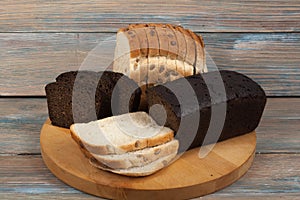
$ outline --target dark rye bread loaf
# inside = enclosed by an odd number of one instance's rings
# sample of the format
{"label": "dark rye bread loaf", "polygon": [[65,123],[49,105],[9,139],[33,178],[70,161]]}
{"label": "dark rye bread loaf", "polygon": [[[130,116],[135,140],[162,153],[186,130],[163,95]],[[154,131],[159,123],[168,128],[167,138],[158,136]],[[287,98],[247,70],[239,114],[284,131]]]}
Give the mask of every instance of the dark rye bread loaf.
{"label": "dark rye bread loaf", "polygon": [[[182,151],[196,147],[206,144],[227,139],[253,131],[259,124],[266,102],[266,97],[262,88],[255,82],[249,78],[239,73],[232,71],[222,71],[218,72],[211,72],[204,74],[199,74],[183,78],[147,89],[147,95],[149,108],[156,104],[162,105],[166,111],[167,117],[166,121],[164,121],[161,110],[157,109],[153,109],[150,113],[153,118],[161,124],[165,122],[165,125],[171,128],[175,131],[176,137],[181,142],[180,151]],[[212,129],[217,125],[218,121],[211,121],[212,117],[212,108],[216,109],[225,104],[227,109],[224,109],[223,116],[214,116],[217,117],[225,117],[224,126],[220,128],[221,133],[219,138],[210,134],[205,138],[211,122]],[[187,96],[187,88],[184,83],[190,84],[191,90],[195,91],[196,102],[192,102],[191,96]],[[223,92],[225,87],[226,94],[221,95],[221,90],[216,88],[221,88],[224,82]],[[192,134],[192,124],[200,125],[195,130]],[[194,120],[199,113],[201,118],[196,121]],[[181,104],[178,102],[181,98],[185,99]],[[183,102],[185,105],[185,110],[181,109]],[[198,103],[199,107],[196,106],[192,103]],[[209,82],[210,91],[207,86],[208,81]],[[184,124],[180,122],[185,119]],[[221,115],[223,113],[216,113]],[[215,81],[219,79],[221,81]],[[218,136],[216,132],[214,134]]]}
{"label": "dark rye bread loaf", "polygon": [[[83,71],[71,71],[60,74],[56,79],[56,82],[48,84],[45,88],[46,92],[49,116],[53,125],[68,128],[75,122],[78,123],[83,123],[103,118],[114,115],[137,111],[140,99],[141,92],[136,83],[121,73],[117,73],[108,71],[103,72]],[[115,97],[112,99],[112,94]]]}

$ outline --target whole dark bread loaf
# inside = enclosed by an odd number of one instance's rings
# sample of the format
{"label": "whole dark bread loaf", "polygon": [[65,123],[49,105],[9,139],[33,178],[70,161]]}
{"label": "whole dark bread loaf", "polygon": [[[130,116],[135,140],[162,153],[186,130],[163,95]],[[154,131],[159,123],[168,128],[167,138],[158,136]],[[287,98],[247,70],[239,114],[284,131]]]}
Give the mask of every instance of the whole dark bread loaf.
{"label": "whole dark bread loaf", "polygon": [[[255,82],[249,78],[239,73],[232,71],[222,71],[218,72],[211,72],[204,74],[199,74],[183,78],[147,89],[147,98],[150,109],[153,105],[158,104],[162,105],[166,111],[167,117],[166,121],[163,121],[162,111],[158,109],[153,109],[150,113],[153,118],[161,124],[165,122],[165,125],[171,128],[175,131],[176,137],[180,142],[180,151],[182,151],[203,145],[208,144],[213,142],[220,141],[251,132],[258,126],[266,103],[266,97],[262,88]],[[219,137],[217,132],[207,135],[209,126],[215,127],[223,116],[224,126],[220,128]],[[214,116],[217,121],[211,121],[212,117],[212,109],[217,110],[225,105],[224,113],[220,112],[216,114],[221,116]],[[187,82],[191,86],[189,90],[193,90],[196,101],[192,101],[191,93],[186,86]],[[198,125],[193,134],[192,127],[194,124]],[[222,94],[222,87],[227,92]],[[200,118],[194,117],[200,114]],[[182,109],[184,103],[184,111]]]}
{"label": "whole dark bread loaf", "polygon": [[87,122],[103,118],[114,115],[137,111],[140,99],[141,92],[136,83],[121,73],[117,73],[108,71],[103,72],[83,71],[71,71],[60,74],[56,79],[56,82],[48,84],[45,88],[46,92],[49,116],[52,123],[54,125],[62,127],[69,128],[74,122],[79,123]]}

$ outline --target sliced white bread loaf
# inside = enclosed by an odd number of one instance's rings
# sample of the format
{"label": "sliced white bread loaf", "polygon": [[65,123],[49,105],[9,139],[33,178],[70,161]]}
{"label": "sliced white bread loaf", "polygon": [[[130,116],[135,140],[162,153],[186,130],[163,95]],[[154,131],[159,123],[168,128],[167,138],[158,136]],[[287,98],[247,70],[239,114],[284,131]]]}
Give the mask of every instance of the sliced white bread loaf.
{"label": "sliced white bread loaf", "polygon": [[95,167],[100,169],[112,172],[118,174],[129,176],[145,176],[150,175],[165,167],[169,164],[170,164],[172,160],[176,157],[177,153],[175,152],[171,154],[160,158],[150,163],[143,166],[138,167],[134,167],[123,169],[116,169],[110,168],[99,162],[93,158],[90,159],[90,163]]}
{"label": "sliced white bread loaf", "polygon": [[178,140],[173,139],[169,142],[153,147],[151,147],[140,150],[129,152],[122,154],[103,155],[93,154],[92,155],[95,159],[103,164],[108,167],[114,169],[121,168],[126,169],[124,168],[138,167],[143,166],[161,158],[172,154],[177,152],[178,150],[179,144]]}
{"label": "sliced white bread loaf", "polygon": [[[120,29],[117,35],[117,43],[115,51],[115,59],[113,67],[113,70],[124,74],[135,80],[140,86],[145,84],[150,78],[150,83],[151,83],[159,79],[163,82],[176,79],[184,76],[184,61],[177,63],[177,55],[179,51],[176,36],[169,26],[158,24],[134,24],[125,29]],[[155,74],[153,75],[149,65],[158,65],[156,60],[153,64],[151,59],[147,58],[156,57],[166,63],[164,65],[166,71],[177,71],[181,76],[175,77],[174,75],[166,78],[165,76],[169,74],[175,74],[173,73],[167,73],[160,77],[156,78],[157,73],[154,69]],[[137,48],[139,45],[140,51],[135,50],[132,54],[133,48]],[[127,41],[125,37],[129,37]],[[148,44],[144,44],[147,40]],[[124,51],[123,57],[122,55],[122,51]],[[126,52],[131,52],[130,54]],[[134,42],[134,44],[130,43]]]}
{"label": "sliced white bread loaf", "polygon": [[137,112],[133,113],[129,113],[117,116],[114,116],[87,123],[79,123],[71,125],[70,129],[73,138],[76,142],[90,153],[103,155],[110,154],[121,154],[128,152],[155,146],[171,141],[174,137],[174,132],[170,128],[159,126],[146,112]]}

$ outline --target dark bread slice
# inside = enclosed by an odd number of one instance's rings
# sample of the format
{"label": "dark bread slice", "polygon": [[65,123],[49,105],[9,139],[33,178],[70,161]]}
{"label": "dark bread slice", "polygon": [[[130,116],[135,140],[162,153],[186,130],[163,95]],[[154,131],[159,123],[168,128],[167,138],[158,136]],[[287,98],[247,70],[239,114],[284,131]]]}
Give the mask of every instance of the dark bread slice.
{"label": "dark bread slice", "polygon": [[[112,115],[112,110],[114,115],[137,111],[140,100],[141,91],[140,90],[135,82],[122,74],[108,71],[103,72],[81,71],[71,71],[63,73],[56,78],[56,82],[49,84],[45,87],[48,105],[49,117],[53,125],[68,128],[75,122],[87,122],[107,117]],[[112,94],[115,97],[112,99]]]}
{"label": "dark bread slice", "polygon": [[[95,90],[94,84],[90,83],[81,84],[77,84],[76,89],[76,100],[71,98],[73,98],[73,86],[67,82],[55,82],[47,85],[45,89],[47,98],[48,108],[49,117],[53,125],[68,128],[74,123],[74,115],[75,117],[75,121],[79,120],[82,122],[87,122],[91,121],[96,120],[98,115],[103,112],[106,110],[105,102],[104,98],[105,96],[103,92],[99,90]],[[92,95],[96,96],[93,100]],[[72,103],[74,101],[77,103]]]}
{"label": "dark bread slice", "polygon": [[[224,99],[217,89],[221,85],[217,81],[213,81],[219,78],[219,72],[212,72],[190,76],[147,89],[147,95],[149,108],[155,104],[159,104],[165,107],[167,115],[166,123],[164,125],[173,129],[180,144],[180,151],[182,151],[203,145],[204,139],[207,145],[215,140],[211,135],[206,138],[207,131],[211,122],[211,113],[212,109],[225,104],[227,106],[224,126],[218,141],[220,141],[251,132],[258,126],[266,103],[266,97],[262,88],[255,82],[249,78],[237,72],[224,70],[220,72],[224,85],[226,93],[226,98]],[[182,110],[178,99],[174,92],[167,88],[175,88],[179,95],[185,98],[187,103],[190,97],[186,97],[186,90],[185,81],[187,81],[193,89],[197,98],[199,109],[194,105],[186,104],[187,109]],[[199,122],[191,121],[187,123],[180,124],[182,120],[193,118],[195,113],[201,114]],[[159,123],[161,118],[161,111],[155,110],[149,114]],[[198,123],[198,128],[195,135],[191,135],[190,127],[191,123]],[[209,87],[214,89],[211,91],[209,90],[205,81],[209,80]],[[216,96],[212,101],[210,95]],[[214,93],[211,95],[209,91]],[[181,131],[178,133],[179,127]]]}
{"label": "dark bread slice", "polygon": [[[105,94],[104,98],[108,99],[110,108],[112,93],[115,88],[116,96],[120,97],[118,98],[113,102],[120,112],[119,114],[126,113],[127,107],[124,101],[129,97],[125,96],[128,95],[128,91],[132,92],[129,103],[129,112],[137,111],[140,97],[141,90],[134,81],[130,79],[126,76],[121,73],[114,72],[108,71],[101,72],[85,71],[72,71],[63,73],[56,78],[56,82],[64,82],[66,81],[73,85],[75,80],[81,82],[88,82],[93,81],[93,83],[97,82],[97,89],[101,90]],[[102,118],[107,117],[112,115],[111,111],[108,113],[104,113],[100,114],[99,119]]]}

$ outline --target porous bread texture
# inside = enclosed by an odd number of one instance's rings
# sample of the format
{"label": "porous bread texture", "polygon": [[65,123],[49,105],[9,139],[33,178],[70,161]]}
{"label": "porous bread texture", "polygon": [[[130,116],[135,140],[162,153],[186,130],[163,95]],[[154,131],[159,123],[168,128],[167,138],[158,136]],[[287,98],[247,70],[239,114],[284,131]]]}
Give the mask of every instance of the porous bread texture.
{"label": "porous bread texture", "polygon": [[[206,70],[204,44],[201,36],[199,36],[191,31],[175,25],[165,24],[131,24],[126,28],[120,29],[117,34],[117,43],[115,51],[115,59],[113,69],[115,71],[123,73],[136,81],[139,86],[146,85],[154,85],[177,79],[183,76],[187,76],[208,71]],[[158,70],[163,64],[166,72],[161,75]],[[180,75],[178,76],[175,72],[176,72]]]}
{"label": "porous bread texture", "polygon": [[76,142],[85,148],[89,152],[102,155],[113,154],[123,154],[123,153],[151,147],[165,143],[172,140],[174,136],[174,132],[169,128],[160,126],[145,112],[135,112],[133,113],[129,113],[117,116],[114,116],[91,122],[74,124],[70,126],[71,133]]}
{"label": "porous bread texture", "polygon": [[107,118],[100,120],[87,123],[75,124],[71,125],[71,136],[80,147],[81,150],[93,166],[104,170],[119,174],[130,176],[144,176],[152,174],[166,166],[176,157],[179,146],[179,141],[174,139],[174,134],[172,130],[166,127],[158,126],[154,120],[145,112],[135,112]]}
{"label": "porous bread texture", "polygon": [[146,165],[138,167],[133,167],[125,169],[116,169],[110,168],[101,163],[94,159],[90,159],[90,163],[95,167],[100,169],[112,172],[118,174],[122,175],[139,177],[142,176],[147,176],[152,174],[158,171],[167,166],[173,161],[177,154],[176,152],[175,152],[171,154],[160,158]]}
{"label": "porous bread texture", "polygon": [[175,152],[177,152],[179,144],[178,142],[179,141],[174,139],[169,142],[157,146],[146,148],[141,150],[133,151],[122,154],[102,155],[96,154],[92,154],[93,157],[98,161],[111,168],[117,169],[120,168],[126,169],[124,168],[138,167],[143,166],[161,158],[171,154]]}

